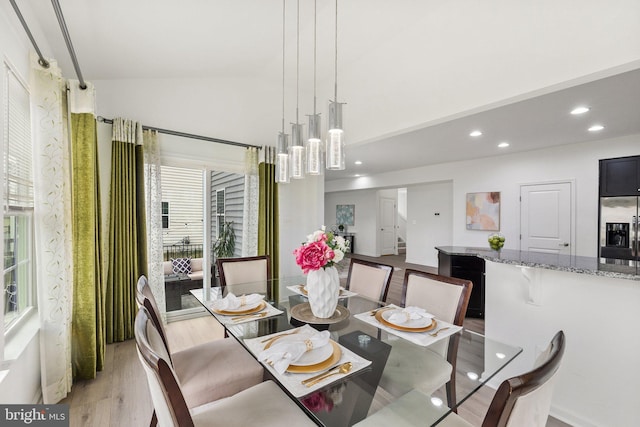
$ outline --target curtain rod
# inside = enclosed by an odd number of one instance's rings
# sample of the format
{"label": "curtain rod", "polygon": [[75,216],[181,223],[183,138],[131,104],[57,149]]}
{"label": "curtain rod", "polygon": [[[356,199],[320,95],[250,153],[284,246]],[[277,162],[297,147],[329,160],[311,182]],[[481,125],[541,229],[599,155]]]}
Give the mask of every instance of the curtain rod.
{"label": "curtain rod", "polygon": [[[231,141],[210,137],[192,134],[176,131],[143,125],[143,130],[149,130],[156,131],[160,133],[183,137],[187,138],[196,139],[212,142],[241,147],[248,148],[253,148],[262,149],[262,147],[254,145]],[[113,124],[113,120],[98,116],[97,121],[109,124]]]}
{"label": "curtain rod", "polygon": [[51,0],[54,9],[70,56],[77,76],[80,83],[80,89],[85,90],[87,86],[82,75],[76,55],[73,46],[69,32],[58,0]]}
{"label": "curtain rod", "polygon": [[9,0],[17,16],[33,46],[39,58],[38,62],[41,66],[45,68],[49,68],[50,64],[44,57],[41,52],[27,24],[15,1],[16,0]]}

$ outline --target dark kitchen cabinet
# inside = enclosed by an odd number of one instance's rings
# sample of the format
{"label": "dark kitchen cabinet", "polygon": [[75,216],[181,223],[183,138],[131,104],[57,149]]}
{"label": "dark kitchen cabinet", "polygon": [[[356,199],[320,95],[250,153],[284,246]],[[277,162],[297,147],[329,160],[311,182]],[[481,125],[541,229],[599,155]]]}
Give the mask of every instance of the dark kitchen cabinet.
{"label": "dark kitchen cabinet", "polygon": [[640,156],[633,156],[631,157],[616,158],[600,160],[600,197],[625,196],[631,196],[640,195]]}
{"label": "dark kitchen cabinet", "polygon": [[472,291],[466,315],[472,317],[484,318],[485,296],[485,261],[474,254],[466,255],[449,254],[442,251],[438,251],[438,274],[445,276],[470,280],[473,284]]}

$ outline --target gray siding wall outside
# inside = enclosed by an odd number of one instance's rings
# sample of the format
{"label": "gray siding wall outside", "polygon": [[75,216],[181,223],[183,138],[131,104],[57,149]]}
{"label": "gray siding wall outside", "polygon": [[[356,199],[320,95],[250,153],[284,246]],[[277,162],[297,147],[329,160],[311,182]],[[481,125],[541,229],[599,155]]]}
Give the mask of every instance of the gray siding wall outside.
{"label": "gray siding wall outside", "polygon": [[216,216],[217,208],[217,199],[216,195],[218,190],[225,190],[225,222],[233,221],[233,228],[235,232],[236,242],[233,256],[238,257],[242,256],[243,208],[244,210],[244,186],[245,176],[239,174],[213,171],[211,174],[211,192],[212,214],[214,217],[212,220],[211,241],[215,242],[217,238],[217,220]]}
{"label": "gray siding wall outside", "polygon": [[169,202],[169,228],[163,229],[163,246],[178,245],[188,236],[191,244],[202,245],[204,233],[203,228],[203,187],[202,183],[203,175],[201,170],[162,166],[161,172],[162,202]]}

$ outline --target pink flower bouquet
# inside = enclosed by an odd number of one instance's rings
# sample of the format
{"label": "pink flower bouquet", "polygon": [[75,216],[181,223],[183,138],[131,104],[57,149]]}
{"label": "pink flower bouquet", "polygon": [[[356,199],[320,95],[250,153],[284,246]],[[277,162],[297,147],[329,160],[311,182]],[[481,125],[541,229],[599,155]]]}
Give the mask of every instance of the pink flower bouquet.
{"label": "pink flower bouquet", "polygon": [[330,267],[342,260],[348,248],[349,242],[340,236],[336,236],[331,232],[326,232],[325,226],[306,237],[307,241],[293,251],[296,258],[296,263],[302,268],[304,275],[310,271],[317,270],[321,268]]}

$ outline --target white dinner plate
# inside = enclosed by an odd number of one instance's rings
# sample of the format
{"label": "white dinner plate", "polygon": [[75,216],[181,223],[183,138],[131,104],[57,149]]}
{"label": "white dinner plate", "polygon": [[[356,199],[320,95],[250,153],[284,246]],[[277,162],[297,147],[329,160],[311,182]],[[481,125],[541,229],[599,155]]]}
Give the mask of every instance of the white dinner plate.
{"label": "white dinner plate", "polygon": [[407,328],[423,328],[428,326],[432,324],[432,317],[422,317],[418,319],[413,319],[403,322],[394,322],[389,319],[394,313],[398,313],[402,312],[402,309],[396,309],[394,310],[386,310],[381,313],[384,320],[394,325],[401,326]]}
{"label": "white dinner plate", "polygon": [[[331,357],[333,353],[333,346],[328,342],[324,346],[317,348],[305,353],[296,361],[291,365],[300,366],[308,366],[320,363]],[[274,344],[290,341],[303,341],[310,336],[309,335],[300,333],[278,339]]]}
{"label": "white dinner plate", "polygon": [[232,309],[231,308],[227,308],[225,309],[221,308],[215,304],[213,305],[213,309],[222,311],[227,312],[242,312],[249,311],[256,308],[261,304],[262,304],[263,300],[260,300],[256,302],[251,304],[241,305],[240,307]]}

